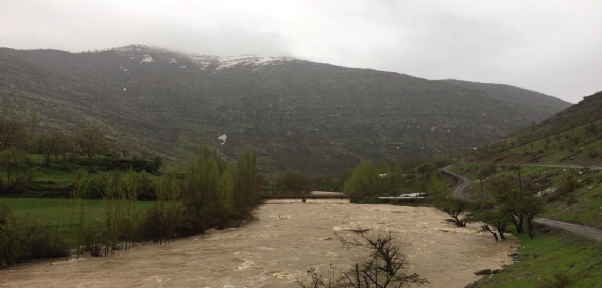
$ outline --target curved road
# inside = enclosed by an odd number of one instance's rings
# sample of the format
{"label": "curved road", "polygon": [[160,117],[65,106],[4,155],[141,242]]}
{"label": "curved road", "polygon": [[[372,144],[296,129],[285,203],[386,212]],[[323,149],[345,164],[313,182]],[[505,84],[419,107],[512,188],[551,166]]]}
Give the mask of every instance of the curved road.
{"label": "curved road", "polygon": [[[552,227],[559,228],[576,233],[576,234],[602,242],[602,230],[586,226],[543,218],[536,218],[534,222]],[[445,173],[451,175],[459,181],[452,187],[452,192],[455,197],[462,198],[466,198],[467,195],[464,194],[464,189],[471,183],[470,179],[462,175],[456,173],[449,170],[450,165],[440,169]],[[595,170],[602,170],[602,167],[588,167],[572,165],[523,165],[526,166],[555,167],[560,168],[589,168]]]}
{"label": "curved road", "polygon": [[593,166],[573,165],[556,165],[538,164],[519,164],[519,166],[523,166],[540,167],[562,168],[577,169],[585,169],[598,170],[602,170],[602,167],[597,166]]}
{"label": "curved road", "polygon": [[452,187],[452,193],[455,197],[463,199],[467,198],[467,195],[464,194],[464,190],[470,185],[472,181],[468,178],[464,176],[451,171],[448,169],[453,165],[449,165],[440,169],[447,174],[457,179],[457,180],[456,184]]}

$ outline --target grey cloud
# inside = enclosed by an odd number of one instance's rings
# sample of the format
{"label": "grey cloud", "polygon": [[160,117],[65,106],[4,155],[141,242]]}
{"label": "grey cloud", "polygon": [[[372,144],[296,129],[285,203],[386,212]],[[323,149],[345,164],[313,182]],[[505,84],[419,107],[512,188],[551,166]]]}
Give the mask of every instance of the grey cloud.
{"label": "grey cloud", "polygon": [[421,1],[286,0],[225,1],[149,0],[145,1],[109,0],[91,2],[70,0],[58,1],[0,1],[0,46],[22,49],[49,48],[73,51],[95,50],[132,44],[153,45],[186,52],[220,55],[253,54],[295,57],[338,65],[393,71],[430,79],[452,78],[473,81],[509,84],[549,94],[573,102],[602,89],[599,80],[602,76],[602,18],[598,16],[602,8],[602,2],[595,0],[570,1],[550,0],[544,3],[518,0],[491,2],[462,0],[452,1],[425,0]]}

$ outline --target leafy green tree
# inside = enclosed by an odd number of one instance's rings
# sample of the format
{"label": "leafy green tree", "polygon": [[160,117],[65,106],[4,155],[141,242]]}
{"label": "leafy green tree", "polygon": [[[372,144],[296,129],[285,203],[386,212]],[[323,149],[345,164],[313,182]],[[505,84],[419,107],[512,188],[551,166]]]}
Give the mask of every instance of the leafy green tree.
{"label": "leafy green tree", "polygon": [[[445,213],[450,217],[451,217],[455,225],[459,227],[465,227],[469,219],[464,215],[473,208],[473,205],[469,202],[463,199],[455,197],[450,192],[447,182],[438,173],[430,172],[425,175],[420,175],[416,181],[422,181],[418,185],[425,190],[421,190],[427,192],[432,199],[434,199],[434,207],[439,210]],[[424,178],[430,174],[429,178]]]}
{"label": "leafy green tree", "polygon": [[198,219],[205,218],[203,213],[209,213],[208,209],[217,200],[217,189],[220,173],[218,163],[218,156],[216,152],[211,150],[208,146],[203,146],[197,158],[190,161],[187,167],[185,177],[182,183],[181,195],[184,207]]}
{"label": "leafy green tree", "polygon": [[432,174],[429,178],[426,185],[426,189],[422,191],[425,192],[431,195],[450,195],[450,192],[449,187],[447,182],[441,175],[437,174]]}
{"label": "leafy green tree", "polygon": [[488,180],[486,186],[493,194],[495,201],[499,207],[501,213],[507,214],[510,220],[516,228],[517,233],[524,233],[523,224],[527,221],[527,226],[530,237],[533,237],[533,219],[545,211],[545,206],[542,200],[535,195],[535,191],[523,187],[520,173],[520,169],[517,177],[511,174],[502,175]]}
{"label": "leafy green tree", "polygon": [[450,196],[446,197],[441,197],[435,200],[435,208],[449,215],[453,220],[455,225],[459,227],[465,227],[469,219],[463,216],[470,208],[470,204],[468,201]]}
{"label": "leafy green tree", "polygon": [[[504,240],[506,239],[504,235],[507,226],[510,221],[510,215],[505,211],[498,209],[490,209],[486,210],[483,210],[476,213],[471,220],[474,221],[478,221],[482,223],[481,228],[482,231],[491,233],[494,237],[497,242],[498,240],[497,232],[499,234],[501,239]],[[491,227],[496,228],[494,232]]]}
{"label": "leafy green tree", "polygon": [[243,219],[248,218],[255,207],[261,203],[262,199],[260,192],[261,192],[260,179],[262,178],[257,169],[256,164],[256,153],[250,149],[246,149],[243,153],[239,154],[236,164],[234,174],[234,191],[233,195],[234,203],[234,207],[238,218]]}
{"label": "leafy green tree", "polygon": [[534,227],[533,223],[533,219],[545,212],[545,205],[542,199],[532,196],[524,199],[521,205],[524,213],[528,231],[530,238],[534,238],[534,233],[533,229]]}
{"label": "leafy green tree", "polygon": [[198,156],[189,162],[185,168],[180,187],[182,202],[188,214],[186,218],[191,231],[201,232],[210,227],[224,228],[232,221],[244,220],[250,217],[252,211],[261,201],[260,188],[258,180],[259,176],[255,164],[256,154],[250,150],[241,153],[235,166],[231,166],[221,159],[218,153],[207,146],[203,146]]}
{"label": "leafy green tree", "polygon": [[363,160],[354,170],[350,178],[345,182],[344,191],[346,194],[350,194],[368,196],[376,196],[384,194],[387,190],[390,180],[389,172],[390,173],[388,165],[383,161],[376,163],[371,160]]}
{"label": "leafy green tree", "polygon": [[[170,243],[177,235],[178,226],[182,225],[183,219],[181,212],[183,208],[182,202],[177,200],[181,198],[179,186],[179,181],[173,173],[165,175],[158,181],[157,188],[156,199],[154,207],[151,214],[151,219],[154,223],[148,223],[145,225],[153,225],[157,229],[152,229],[157,234],[151,235],[152,239],[161,243]],[[194,231],[196,233],[203,231]]]}
{"label": "leafy green tree", "polygon": [[[240,153],[236,165],[230,165],[221,159],[218,153],[207,146],[202,146],[197,155],[190,158],[188,162],[161,177],[156,186],[156,199],[154,209],[148,213],[147,217],[144,221],[142,234],[156,241],[163,242],[168,242],[176,236],[186,236],[202,233],[209,228],[222,229],[237,222],[249,219],[253,210],[261,201],[259,181],[260,176],[255,165],[256,154],[250,150]],[[147,181],[141,181],[141,186],[145,186]]]}
{"label": "leafy green tree", "polygon": [[492,192],[494,199],[502,211],[510,216],[510,220],[516,228],[517,233],[523,233],[523,225],[525,217],[523,206],[520,204],[527,195],[516,183],[514,175],[509,174],[505,174],[488,180],[485,186],[488,191]]}

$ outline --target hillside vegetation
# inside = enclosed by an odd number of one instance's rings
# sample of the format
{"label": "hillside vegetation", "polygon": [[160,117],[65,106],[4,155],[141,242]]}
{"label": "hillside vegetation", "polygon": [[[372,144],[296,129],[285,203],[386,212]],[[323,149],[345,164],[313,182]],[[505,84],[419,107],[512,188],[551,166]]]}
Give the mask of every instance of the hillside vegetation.
{"label": "hillside vegetation", "polygon": [[584,100],[569,108],[538,124],[521,131],[505,139],[486,145],[471,153],[468,159],[475,161],[503,164],[514,163],[531,163],[569,165],[602,165],[602,91],[584,98]]}
{"label": "hillside vegetation", "polygon": [[142,154],[149,153],[174,159],[198,150],[198,143],[212,143],[225,159],[233,160],[244,147],[252,147],[258,152],[258,163],[266,172],[279,171],[322,172],[354,167],[362,159],[377,159],[422,158],[449,154],[459,149],[481,145],[519,130],[534,122],[538,122],[571,105],[558,99],[514,87],[453,81],[431,81],[402,74],[363,69],[354,69],[284,57],[260,57],[254,56],[224,57],[180,53],[152,47],[134,45],[102,51],[75,53],[52,50],[28,50],[0,49],[0,116],[28,124],[34,119],[43,127],[64,131],[93,128],[106,132],[110,138],[127,146],[128,150]]}
{"label": "hillside vegetation", "polygon": [[[496,218],[496,214],[485,215],[486,230],[493,233],[507,232],[508,224],[501,224],[520,220],[521,212],[537,207],[535,216],[597,228],[601,229],[602,185],[602,172],[598,167],[602,165],[602,92],[598,92],[573,106],[536,125],[532,126],[506,138],[478,148],[464,155],[454,169],[457,173],[467,176],[473,180],[463,194],[469,200],[475,202],[490,202],[488,206],[501,212],[510,208],[516,213],[506,218]],[[521,241],[519,253],[515,254],[515,262],[500,273],[483,279],[471,287],[595,287],[599,283],[600,243],[596,241],[582,238],[560,229],[534,225],[536,237],[532,240],[518,234]],[[500,191],[513,191],[531,196],[538,204],[522,201],[509,206],[492,201]],[[533,215],[524,214],[527,220]]]}

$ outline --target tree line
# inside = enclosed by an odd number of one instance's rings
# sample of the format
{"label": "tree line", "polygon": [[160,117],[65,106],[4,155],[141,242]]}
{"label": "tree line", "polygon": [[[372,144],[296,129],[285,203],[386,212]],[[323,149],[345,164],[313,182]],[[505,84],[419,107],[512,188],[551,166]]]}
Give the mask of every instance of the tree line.
{"label": "tree line", "polygon": [[[474,201],[460,198],[452,195],[449,188],[452,183],[443,175],[439,169],[447,164],[446,160],[403,167],[401,163],[390,164],[383,161],[364,160],[352,171],[351,175],[345,182],[345,193],[353,195],[372,197],[391,195],[397,195],[410,192],[422,192],[427,193],[429,199],[426,203],[432,205],[437,209],[447,214],[456,226],[463,227],[470,222],[480,222],[480,230],[492,234],[496,242],[499,238],[505,239],[504,233],[508,231],[509,225],[513,225],[517,233],[527,232],[530,237],[534,237],[534,224],[533,219],[545,212],[545,204],[542,198],[537,195],[539,188],[523,177],[519,166],[508,167],[508,172],[492,177],[497,171],[494,165],[485,166],[477,174],[481,183],[481,189],[485,190],[491,198]],[[565,180],[563,185],[569,186],[575,181]]]}
{"label": "tree line", "polygon": [[[29,259],[43,257],[72,257],[74,252],[76,258],[85,253],[94,256],[111,255],[115,250],[122,249],[126,250],[136,243],[150,240],[162,243],[169,243],[176,238],[198,234],[212,228],[219,229],[239,225],[251,219],[253,210],[262,203],[261,186],[261,177],[256,166],[256,153],[249,149],[239,154],[235,164],[225,162],[217,152],[204,145],[197,154],[188,158],[185,162],[170,169],[155,181],[156,200],[148,211],[141,212],[136,209],[143,174],[130,170],[125,178],[115,173],[104,174],[101,178],[103,215],[100,219],[89,220],[89,202],[93,194],[92,176],[84,168],[77,171],[70,198],[64,202],[64,209],[57,210],[57,225],[41,227],[31,219],[16,219],[8,206],[0,206],[0,268]],[[69,220],[68,230],[61,235],[59,222],[60,218]]]}
{"label": "tree line", "polygon": [[105,138],[104,133],[95,129],[84,129],[77,131],[70,135],[57,131],[37,131],[35,124],[31,124],[29,128],[18,122],[6,119],[0,119],[0,169],[4,177],[0,177],[0,193],[13,193],[22,191],[26,185],[33,180],[34,165],[29,154],[37,154],[41,156],[42,160],[41,166],[49,168],[52,162],[64,162],[77,158],[77,155],[85,155],[89,160],[96,155],[105,154],[115,149],[115,145]]}

